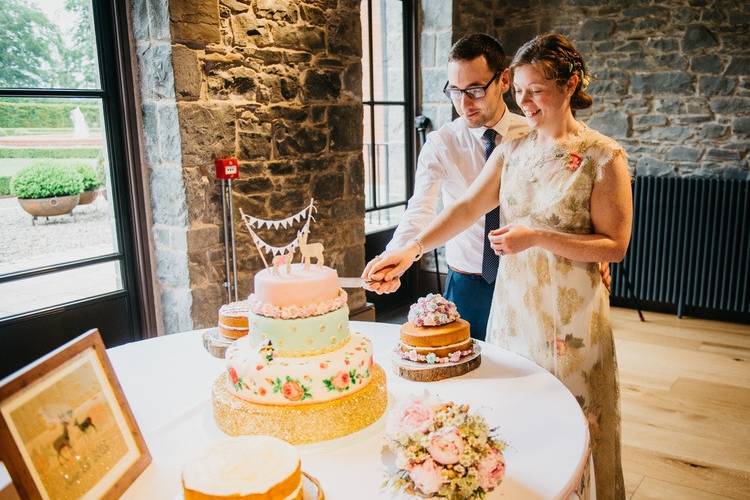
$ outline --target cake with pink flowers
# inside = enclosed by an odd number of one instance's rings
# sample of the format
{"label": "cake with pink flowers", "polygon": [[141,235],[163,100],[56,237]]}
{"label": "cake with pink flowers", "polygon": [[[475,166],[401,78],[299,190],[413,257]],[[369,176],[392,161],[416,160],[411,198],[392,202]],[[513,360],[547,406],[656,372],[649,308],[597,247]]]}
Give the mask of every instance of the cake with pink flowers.
{"label": "cake with pink flowers", "polygon": [[288,271],[267,268],[255,274],[254,293],[249,296],[249,334],[233,343],[226,351],[226,372],[213,386],[214,413],[219,427],[230,435],[249,434],[269,434],[296,444],[320,441],[349,434],[372,423],[383,414],[387,401],[384,371],[373,362],[371,341],[364,336],[350,331],[346,293],[339,287],[337,271],[322,265],[308,265],[300,263],[291,265]]}
{"label": "cake with pink flowers", "polygon": [[461,319],[454,303],[437,294],[429,294],[425,297],[419,298],[417,302],[411,306],[408,316],[408,322],[401,326],[399,351],[402,358],[415,362],[422,362],[430,364],[458,362],[462,358],[473,353],[473,343],[470,337],[470,324],[465,320]]}

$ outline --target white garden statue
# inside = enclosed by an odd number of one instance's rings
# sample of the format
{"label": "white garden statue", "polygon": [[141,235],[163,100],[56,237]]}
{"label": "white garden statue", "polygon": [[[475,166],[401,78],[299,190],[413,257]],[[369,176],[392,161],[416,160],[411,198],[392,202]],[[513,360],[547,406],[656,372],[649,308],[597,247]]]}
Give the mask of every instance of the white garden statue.
{"label": "white garden statue", "polygon": [[80,109],[80,107],[75,107],[70,113],[70,117],[73,124],[73,137],[78,139],[83,138],[89,137],[89,128],[86,123],[84,115]]}
{"label": "white garden statue", "polygon": [[307,243],[309,232],[309,228],[306,224],[302,229],[299,241],[301,257],[304,264],[304,270],[308,270],[313,256],[316,260],[315,265],[320,266],[324,265],[324,258],[323,254],[324,248],[323,244],[319,242],[308,244]]}

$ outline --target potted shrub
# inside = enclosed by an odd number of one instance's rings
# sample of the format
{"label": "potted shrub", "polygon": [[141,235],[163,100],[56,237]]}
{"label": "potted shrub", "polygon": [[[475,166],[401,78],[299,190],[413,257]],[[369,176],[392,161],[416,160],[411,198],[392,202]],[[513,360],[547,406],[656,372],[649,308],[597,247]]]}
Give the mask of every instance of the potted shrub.
{"label": "potted shrub", "polygon": [[25,211],[35,217],[41,216],[45,217],[69,213],[79,203],[79,196],[83,189],[83,181],[81,175],[74,170],[66,167],[39,163],[35,163],[19,171],[13,178],[11,182],[11,189],[17,198],[20,205]]}
{"label": "potted shrub", "polygon": [[81,177],[83,182],[83,191],[80,195],[79,205],[91,204],[96,198],[98,194],[98,189],[103,185],[103,178],[93,167],[87,164],[79,164],[72,167]]}

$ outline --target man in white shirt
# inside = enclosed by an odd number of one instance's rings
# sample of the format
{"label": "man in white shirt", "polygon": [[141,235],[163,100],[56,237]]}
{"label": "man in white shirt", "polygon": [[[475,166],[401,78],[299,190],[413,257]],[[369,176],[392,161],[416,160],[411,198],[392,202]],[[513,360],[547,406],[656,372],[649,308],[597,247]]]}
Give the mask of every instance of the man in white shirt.
{"label": "man in white shirt", "polygon": [[[528,130],[525,118],[509,112],[501,96],[510,88],[509,71],[505,65],[505,55],[500,42],[487,34],[474,34],[462,38],[452,46],[448,59],[448,80],[443,91],[451,100],[460,117],[429,134],[419,154],[414,193],[408,203],[407,209],[386,250],[403,247],[436,217],[439,197],[447,207],[461,197],[480,172],[494,147],[502,141],[516,136]],[[499,227],[497,209],[477,221],[465,231],[446,243],[446,260],[449,267],[444,296],[455,303],[461,316],[471,323],[471,336],[484,341],[497,268],[497,256],[489,247],[488,232]],[[379,293],[391,293],[401,285],[399,279],[372,283],[368,288]],[[367,274],[372,264],[368,264],[362,276]]]}

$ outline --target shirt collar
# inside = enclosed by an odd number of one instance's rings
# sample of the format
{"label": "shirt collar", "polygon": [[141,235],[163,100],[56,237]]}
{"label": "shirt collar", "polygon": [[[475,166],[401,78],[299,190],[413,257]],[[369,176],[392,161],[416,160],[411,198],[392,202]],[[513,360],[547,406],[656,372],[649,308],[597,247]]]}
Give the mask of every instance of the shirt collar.
{"label": "shirt collar", "polygon": [[[505,111],[502,116],[498,121],[492,128],[497,132],[500,137],[507,135],[511,120],[510,113],[506,105]],[[469,129],[473,136],[478,140],[480,140],[484,133],[488,128],[483,126],[482,127],[472,128]]]}

